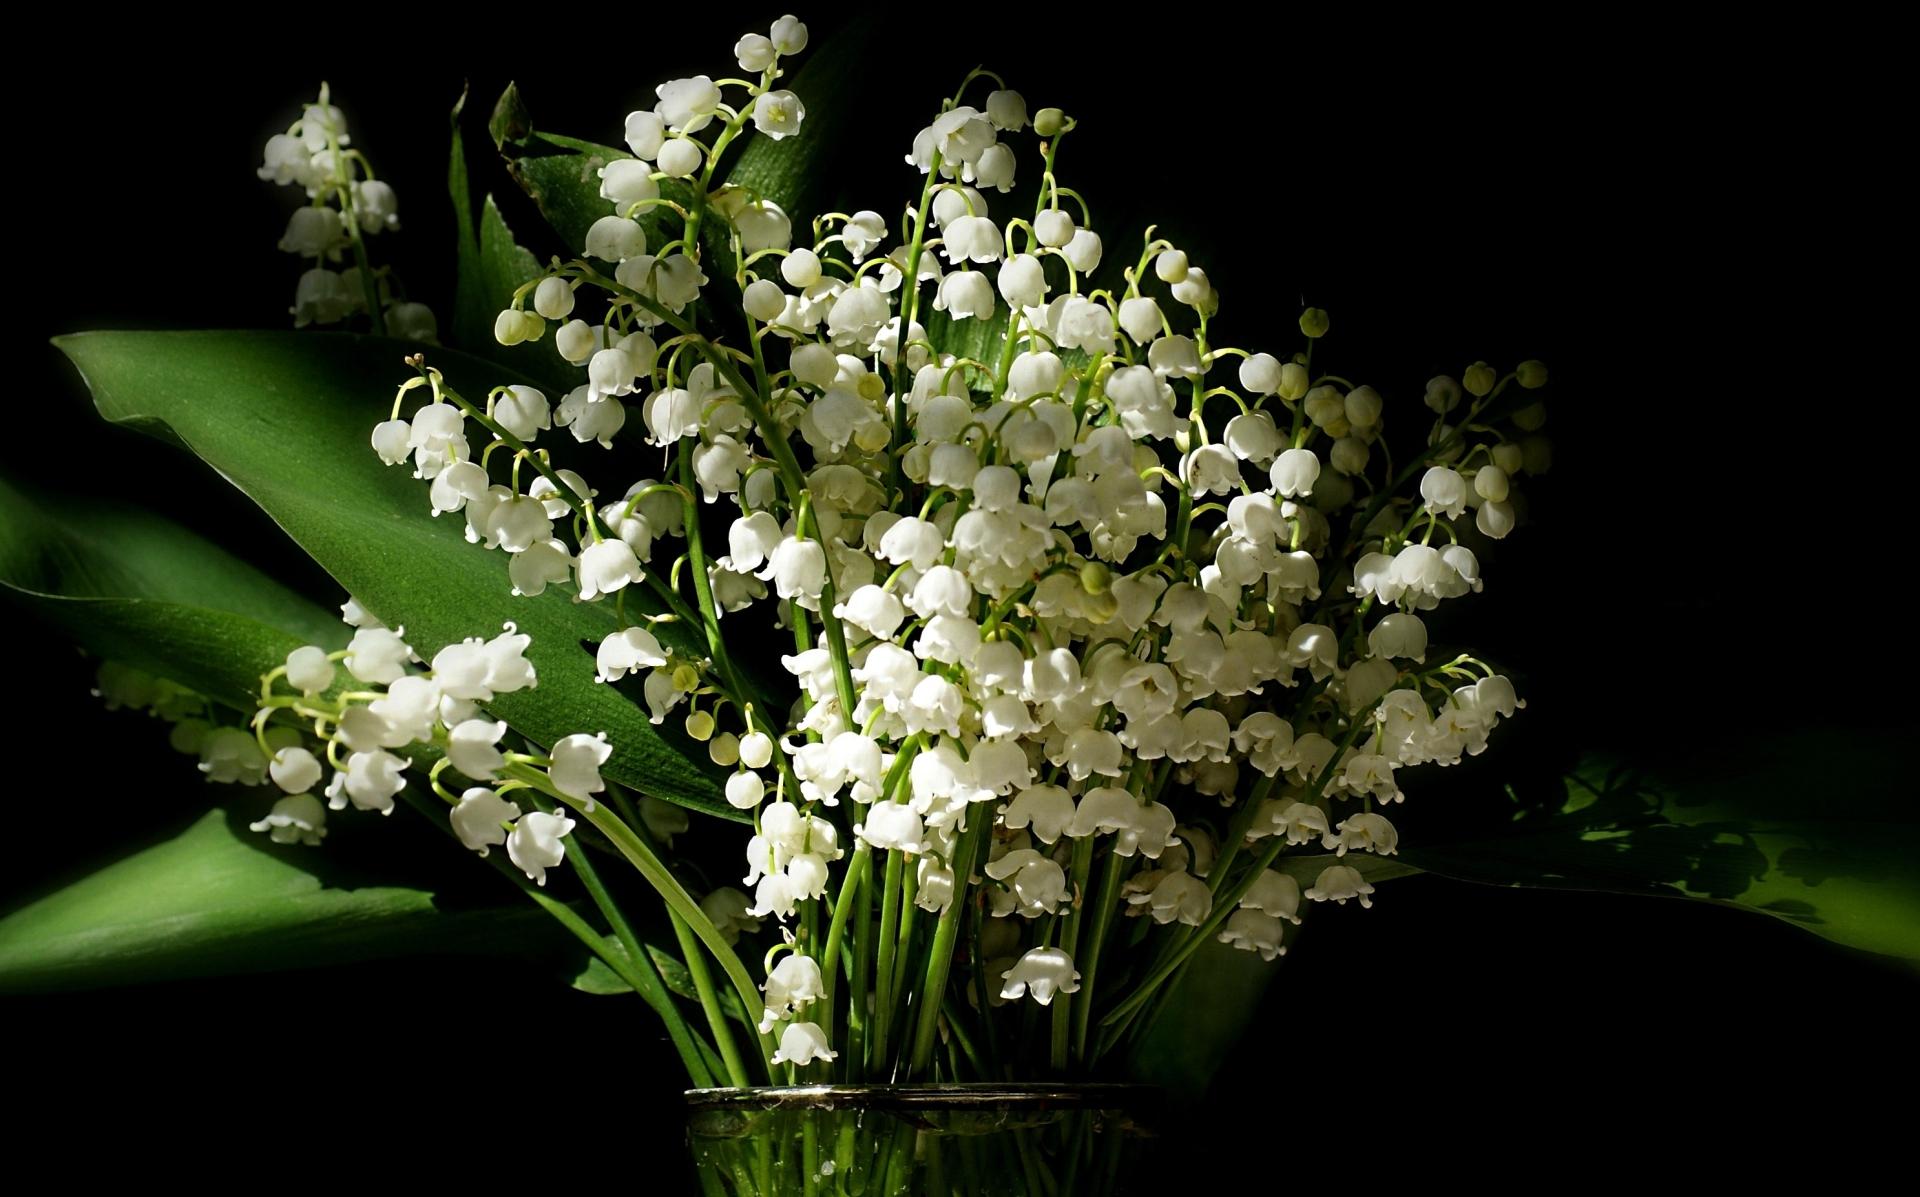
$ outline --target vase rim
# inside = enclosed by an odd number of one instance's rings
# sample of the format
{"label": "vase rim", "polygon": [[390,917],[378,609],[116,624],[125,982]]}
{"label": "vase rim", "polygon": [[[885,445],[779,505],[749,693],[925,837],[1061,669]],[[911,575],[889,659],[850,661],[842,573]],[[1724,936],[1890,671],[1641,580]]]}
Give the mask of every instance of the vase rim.
{"label": "vase rim", "polygon": [[691,1109],[740,1108],[765,1109],[790,1108],[823,1109],[849,1108],[956,1109],[1016,1105],[1055,1109],[1111,1109],[1134,1108],[1157,1101],[1163,1091],[1150,1085],[1100,1082],[1043,1082],[1035,1083],[874,1084],[831,1084],[788,1086],[699,1088],[685,1091],[685,1099]]}

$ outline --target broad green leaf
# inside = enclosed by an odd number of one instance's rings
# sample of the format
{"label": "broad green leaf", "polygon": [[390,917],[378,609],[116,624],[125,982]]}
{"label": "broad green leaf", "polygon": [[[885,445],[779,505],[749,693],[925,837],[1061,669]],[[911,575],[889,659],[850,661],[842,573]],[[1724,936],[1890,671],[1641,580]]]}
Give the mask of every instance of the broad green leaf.
{"label": "broad green leaf", "polygon": [[[1895,746],[1856,736],[1805,731],[1761,741],[1726,745],[1687,765],[1642,771],[1599,756],[1584,760],[1551,794],[1516,800],[1508,825],[1490,833],[1444,841],[1402,840],[1401,856],[1425,871],[1477,882],[1692,898],[1762,912],[1846,945],[1920,960],[1920,832]],[[1838,782],[1835,770],[1843,768],[1850,781]]]}
{"label": "broad green leaf", "polygon": [[[662,735],[635,702],[593,678],[592,648],[617,625],[606,605],[574,603],[564,585],[534,599],[511,595],[505,556],[466,543],[460,518],[430,519],[425,486],[404,467],[386,468],[368,446],[371,427],[385,417],[396,383],[409,373],[401,360],[417,346],[364,336],[220,332],[100,333],[61,338],[58,343],[83,373],[100,410],[109,420],[165,428],[253,499],[349,592],[391,626],[404,626],[409,640],[424,657],[465,637],[491,635],[510,621],[533,638],[529,655],[540,675],[537,688],[497,698],[488,709],[529,738],[548,745],[569,734],[607,732],[614,751],[603,773],[641,792],[732,819],[742,817],[722,800],[703,746]],[[458,391],[478,398],[502,372],[463,355],[443,350],[432,358]]]}
{"label": "broad green leaf", "polygon": [[[449,193],[455,210],[458,244],[453,342],[460,348],[483,357],[492,357],[499,349],[492,330],[498,313],[509,304],[516,288],[544,273],[538,257],[518,244],[491,194],[474,199],[460,119],[467,99],[464,93],[452,112],[452,142],[449,165]],[[570,390],[574,372],[559,358],[550,336],[514,358],[518,368],[535,370],[549,389]]]}
{"label": "broad green leaf", "polygon": [[[643,941],[643,945],[667,989],[675,995],[694,1002],[699,1002],[699,994],[690,971],[677,954]],[[573,988],[595,995],[631,994],[634,990],[598,956],[589,955],[572,982]],[[737,996],[728,987],[721,986],[715,995],[724,1014],[738,1022],[747,1022]],[[614,936],[604,940],[607,951],[625,957],[625,949]]]}
{"label": "broad green leaf", "polygon": [[94,502],[68,499],[42,504],[0,481],[0,585],[17,602],[58,626],[91,652],[167,678],[232,707],[250,709],[262,673],[280,663],[290,651],[308,642],[332,648],[345,641],[345,628],[335,616],[186,529],[136,507],[110,508]]}
{"label": "broad green leaf", "polygon": [[1258,1012],[1265,993],[1285,961],[1265,962],[1257,952],[1240,950],[1215,941],[1202,946],[1194,954],[1158,1015],[1127,1055],[1125,1074],[1129,1080],[1161,1086],[1178,1098],[1191,1101],[1203,1094],[1230,1052],[1247,1044],[1250,1023]]}
{"label": "broad green leaf", "polygon": [[[424,951],[507,953],[565,949],[566,938],[542,911],[520,900],[506,906],[462,898],[452,891],[395,883],[398,877],[418,878],[421,869],[372,842],[409,830],[382,819],[340,819],[322,847],[276,845],[246,827],[249,809],[263,815],[273,798],[260,794],[208,812],[176,834],[0,918],[0,992],[63,990],[360,961]],[[476,886],[498,885],[477,868]]]}
{"label": "broad green leaf", "polygon": [[[508,172],[534,202],[570,256],[582,254],[588,230],[596,220],[614,213],[614,204],[601,197],[599,171],[610,162],[634,157],[628,150],[571,137],[536,130],[517,85],[509,84],[497,101],[488,126],[496,146],[506,159]],[[655,207],[643,210],[638,218],[653,249],[679,232],[679,217],[668,208]],[[691,202],[692,190],[683,181],[667,180],[660,184],[660,195],[684,206]]]}

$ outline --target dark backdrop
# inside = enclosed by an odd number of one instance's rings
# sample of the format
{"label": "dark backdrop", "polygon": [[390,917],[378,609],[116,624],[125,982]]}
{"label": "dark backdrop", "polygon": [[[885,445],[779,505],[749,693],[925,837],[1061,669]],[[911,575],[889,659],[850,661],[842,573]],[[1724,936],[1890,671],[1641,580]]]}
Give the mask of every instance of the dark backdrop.
{"label": "dark backdrop", "polygon": [[[1192,9],[1177,20],[1102,25],[1055,13],[1072,37],[1047,43],[1007,22],[895,16],[868,69],[897,81],[854,130],[864,204],[890,211],[916,182],[897,156],[966,67],[985,61],[1038,106],[1060,103],[1083,121],[1060,165],[1096,213],[1133,194],[1217,281],[1229,340],[1286,347],[1300,301],[1334,313],[1325,360],[1408,400],[1431,373],[1539,356],[1550,363],[1555,472],[1530,488],[1532,523],[1500,547],[1471,635],[1520,677],[1531,707],[1496,737],[1495,757],[1537,770],[1596,744],[1639,759],[1710,757],[1728,737],[1765,724],[1908,727],[1875,602],[1898,595],[1894,448],[1903,400],[1879,376],[1892,344],[1873,265],[1893,248],[1875,84],[1827,79],[1816,96],[1766,68],[1610,25],[1505,31],[1346,29]],[[1758,916],[1668,901],[1487,889],[1426,877],[1387,886],[1372,911],[1322,909],[1282,971],[1253,1044],[1180,1133],[1179,1159],[1201,1167],[1281,1136],[1319,1160],[1398,1143],[1407,1162],[1500,1167],[1579,1154],[1804,1146],[1885,1111],[1853,1097],[1913,1054],[1911,975]],[[622,117],[668,75],[729,71],[732,38],[778,13],[752,8],[645,23],[636,15],[538,12],[496,49],[387,16],[328,46],[318,25],[262,29],[238,48],[153,52],[131,35],[55,85],[13,183],[32,198],[17,231],[36,267],[16,289],[14,327],[31,386],[14,390],[9,477],[139,499],[221,537],[322,596],[334,591],[261,515],[196,462],[100,423],[46,336],[87,327],[281,326],[299,267],[275,249],[289,196],[252,176],[261,145],[327,77],[361,147],[399,190],[404,230],[380,249],[447,321],[453,225],[444,187],[448,108],[468,80],[479,109],[517,78],[540,127],[617,143]],[[59,1126],[112,1117],[163,1145],[215,1135],[226,1152],[279,1154],[290,1141],[353,1144],[357,1128],[434,1127],[458,1142],[490,1122],[610,1101],[593,1125],[651,1168],[678,1167],[670,1052],[631,1001],[577,995],[534,968],[428,959],[0,1004],[17,1072]],[[10,858],[9,889],[24,895],[179,822],[206,794],[142,720],[98,711],[85,666],[59,643],[25,629],[22,670],[40,685],[13,720],[45,764],[14,785],[15,840],[56,809],[60,836]],[[527,1049],[553,1030],[576,1048],[553,1059]],[[1833,786],[1863,782],[1836,760]],[[808,12],[818,40],[834,18]]]}

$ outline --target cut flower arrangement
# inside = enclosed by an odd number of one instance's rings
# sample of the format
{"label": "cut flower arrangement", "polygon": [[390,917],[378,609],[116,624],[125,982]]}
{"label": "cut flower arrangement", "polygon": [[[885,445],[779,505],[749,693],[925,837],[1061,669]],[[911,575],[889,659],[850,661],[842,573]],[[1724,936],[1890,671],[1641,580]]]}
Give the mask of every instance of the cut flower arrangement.
{"label": "cut flower arrangement", "polygon": [[[452,162],[461,226],[459,300],[444,325],[379,260],[400,205],[325,88],[265,150],[259,176],[300,196],[279,249],[302,261],[287,334],[87,334],[64,343],[109,419],[160,426],[248,493],[344,587],[343,622],[176,528],[72,512],[38,525],[51,542],[142,546],[165,565],[149,577],[73,567],[53,586],[9,554],[7,583],[97,654],[102,698],[160,716],[208,781],[242,788],[247,818],[207,824],[193,852],[342,853],[342,824],[425,817],[581,953],[583,984],[641,997],[699,1090],[1157,1080],[1209,995],[1188,974],[1237,952],[1271,967],[1317,904],[1372,904],[1377,884],[1411,872],[1392,818],[1425,771],[1483,753],[1526,704],[1506,675],[1468,648],[1429,640],[1430,613],[1482,590],[1485,547],[1516,529],[1525,485],[1548,468],[1542,363],[1462,362],[1457,374],[1371,384],[1332,353],[1328,312],[1221,303],[1201,262],[1155,231],[1122,245],[1071,183],[1077,122],[981,68],[963,78],[879,182],[873,210],[806,212],[792,207],[832,104],[832,64],[788,78],[810,35],[788,16],[739,40],[725,73],[665,80],[612,147],[534,130],[517,93],[502,97],[490,128],[565,252],[544,263],[515,243],[493,199],[471,203],[458,133]],[[742,1107],[702,1151],[708,1192],[1094,1192],[1119,1182],[1112,1112],[1026,1125],[1006,1145],[924,1124],[793,1120],[780,1104]],[[60,894],[1,922],[35,984],[98,983],[60,957]],[[363,921],[326,950],[339,959],[378,935]],[[1535,882],[1489,851],[1479,879]],[[1571,786],[1556,817],[1595,804]],[[186,971],[221,967],[196,943]]]}

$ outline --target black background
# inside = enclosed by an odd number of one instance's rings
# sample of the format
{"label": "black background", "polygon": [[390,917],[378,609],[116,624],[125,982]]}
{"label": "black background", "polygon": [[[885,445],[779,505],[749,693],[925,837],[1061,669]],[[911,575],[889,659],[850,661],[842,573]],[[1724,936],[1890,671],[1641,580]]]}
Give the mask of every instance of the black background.
{"label": "black background", "polygon": [[[1133,194],[1215,279],[1228,340],[1285,348],[1301,301],[1332,310],[1325,361],[1409,403],[1430,374],[1536,356],[1550,363],[1555,472],[1530,488],[1532,523],[1502,545],[1472,616],[1474,641],[1520,676],[1531,707],[1496,738],[1495,756],[1540,769],[1596,743],[1637,759],[1705,758],[1758,725],[1909,728],[1880,621],[1897,617],[1907,503],[1896,504],[1902,392],[1883,377],[1898,339],[1881,280],[1898,258],[1882,93],[1872,72],[1818,72],[1634,27],[1347,29],[1195,10],[1137,23],[1034,12],[1055,36],[988,19],[889,16],[870,66],[891,88],[857,128],[853,202],[890,212],[918,182],[898,155],[969,65],[988,63],[1038,107],[1058,103],[1081,119],[1060,170],[1095,206]],[[1425,876],[1385,887],[1373,910],[1321,910],[1279,976],[1257,1037],[1177,1135],[1179,1167],[1268,1158],[1276,1136],[1310,1172],[1394,1143],[1404,1163],[1503,1168],[1576,1159],[1617,1166],[1675,1151],[1703,1165],[1735,1151],[1808,1149],[1911,1105],[1857,1099],[1913,1062],[1912,974],[1760,917],[1672,901],[1485,889]],[[731,72],[730,44],[779,12],[732,8],[666,18],[548,9],[496,47],[390,17],[351,30],[269,25],[221,52],[102,46],[35,119],[43,142],[9,177],[37,200],[15,228],[38,267],[16,292],[12,328],[31,383],[13,394],[10,479],[133,498],[197,525],[323,598],[335,591],[262,516],[191,459],[101,424],[46,336],[88,327],[281,327],[299,266],[274,250],[291,199],[253,176],[261,145],[327,77],[360,145],[399,190],[404,231],[379,250],[448,322],[453,224],[445,192],[446,111],[469,80],[479,109],[516,78],[540,127],[617,144],[623,116],[673,74]],[[319,1143],[351,1156],[366,1131],[433,1130],[451,1167],[509,1154],[534,1173],[570,1128],[602,1139],[671,1192],[679,1161],[672,1054],[631,1001],[574,994],[536,968],[433,959],[0,1003],[16,1077],[60,1127],[115,1119],[166,1158],[182,1142],[261,1160]],[[13,787],[9,888],[25,895],[177,824],[206,799],[194,773],[137,717],[105,715],[87,695],[89,669],[55,640],[27,629],[16,668],[38,686],[14,721],[43,763]],[[493,180],[517,229],[533,227],[506,180]],[[1834,761],[1833,786],[1884,784]],[[835,18],[804,12],[820,40]]]}

